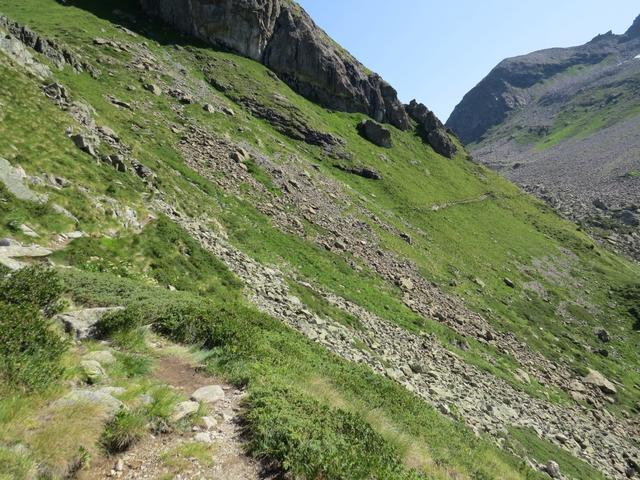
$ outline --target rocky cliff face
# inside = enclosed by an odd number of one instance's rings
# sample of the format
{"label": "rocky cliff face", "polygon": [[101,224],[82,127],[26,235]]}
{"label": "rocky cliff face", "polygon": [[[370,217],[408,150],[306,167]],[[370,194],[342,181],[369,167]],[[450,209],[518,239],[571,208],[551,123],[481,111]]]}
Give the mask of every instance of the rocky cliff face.
{"label": "rocky cliff face", "polygon": [[377,74],[368,72],[365,67],[332,41],[328,37],[299,6],[292,2],[284,0],[140,0],[141,5],[146,12],[158,17],[182,32],[214,45],[224,47],[260,62],[274,71],[294,89],[309,99],[329,108],[345,111],[366,113],[377,121],[389,123],[403,130],[410,128],[409,118],[397,96],[396,91]]}

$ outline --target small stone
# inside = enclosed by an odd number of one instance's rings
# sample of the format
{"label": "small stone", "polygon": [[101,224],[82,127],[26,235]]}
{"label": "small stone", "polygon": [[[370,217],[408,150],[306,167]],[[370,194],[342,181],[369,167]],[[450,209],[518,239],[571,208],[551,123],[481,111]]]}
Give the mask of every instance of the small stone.
{"label": "small stone", "polygon": [[39,234],[32,229],[32,228],[25,224],[22,224],[18,227],[23,234],[31,238],[38,238]]}
{"label": "small stone", "polygon": [[517,369],[515,373],[515,377],[522,383],[528,384],[531,382],[530,377],[527,372],[522,369]]}
{"label": "small stone", "polygon": [[480,278],[476,277],[473,280],[473,282],[481,288],[484,289],[486,285],[485,284]]}
{"label": "small stone", "polygon": [[505,284],[506,285],[511,288],[515,288],[516,285],[515,284],[512,280],[506,277],[503,280]]}
{"label": "small stone", "polygon": [[179,403],[175,407],[171,418],[175,423],[195,413],[199,410],[200,406],[198,402],[192,401],[187,401]]}
{"label": "small stone", "polygon": [[118,459],[114,467],[117,472],[122,472],[124,469],[124,462],[122,459]]}
{"label": "small stone", "polygon": [[194,440],[197,442],[206,443],[212,443],[213,439],[211,433],[207,432],[199,432],[194,436]]}
{"label": "small stone", "polygon": [[205,429],[207,430],[211,430],[215,429],[218,423],[216,419],[214,417],[206,416],[202,418],[202,423]]}
{"label": "small stone", "polygon": [[203,106],[203,110],[209,113],[213,113],[215,112],[215,108],[210,104],[206,104]]}
{"label": "small stone", "polygon": [[83,372],[86,381],[91,384],[97,384],[107,378],[107,375],[100,363],[94,360],[85,360],[80,362],[80,366]]}
{"label": "small stone", "polygon": [[225,393],[223,389],[218,385],[210,385],[198,389],[192,394],[191,399],[196,402],[200,402],[212,404],[224,399],[225,397]]}
{"label": "small stone", "polygon": [[110,351],[106,350],[98,351],[91,352],[83,356],[84,360],[94,361],[98,362],[102,365],[111,365],[116,363],[116,359]]}

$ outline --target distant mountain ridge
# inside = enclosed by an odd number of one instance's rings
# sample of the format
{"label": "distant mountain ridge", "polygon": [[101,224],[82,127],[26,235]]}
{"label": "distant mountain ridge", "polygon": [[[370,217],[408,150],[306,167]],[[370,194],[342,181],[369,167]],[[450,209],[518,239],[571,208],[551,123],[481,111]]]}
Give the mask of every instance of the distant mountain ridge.
{"label": "distant mountain ridge", "polygon": [[637,133],[640,128],[640,16],[624,34],[618,35],[609,32],[598,36],[582,46],[541,50],[502,61],[478,85],[465,95],[446,123],[469,147],[476,160],[504,173],[507,177],[534,192],[558,208],[562,213],[599,230],[607,240],[634,256],[640,259],[640,242],[637,231],[640,190],[640,137]]}

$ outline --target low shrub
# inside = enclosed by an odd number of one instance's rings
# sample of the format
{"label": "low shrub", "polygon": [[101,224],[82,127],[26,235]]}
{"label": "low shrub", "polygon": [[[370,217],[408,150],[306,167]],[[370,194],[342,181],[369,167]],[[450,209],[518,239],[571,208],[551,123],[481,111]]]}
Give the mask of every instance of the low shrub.
{"label": "low shrub", "polygon": [[61,358],[67,347],[67,343],[50,327],[50,321],[46,320],[35,307],[28,305],[17,306],[0,302],[0,379],[11,386],[28,390],[41,390],[47,387],[60,378],[63,372],[61,364]]}
{"label": "low shrub", "polygon": [[108,423],[102,435],[101,442],[104,449],[109,453],[117,453],[125,451],[135,444],[142,438],[146,431],[148,419],[142,412],[136,412],[121,410],[114,419]]}
{"label": "low shrub", "polygon": [[41,309],[48,318],[60,310],[60,300],[63,290],[62,283],[56,272],[52,269],[40,266],[32,266],[4,275],[0,283],[0,301],[10,304],[17,305],[31,305]]}
{"label": "low shrub", "polygon": [[254,456],[276,459],[283,467],[297,478],[324,478],[338,480],[351,480],[377,478],[398,480],[419,479],[419,475],[405,469],[395,448],[371,428],[365,419],[343,410],[330,408],[305,395],[286,388],[254,391],[250,399],[247,417],[251,440],[250,448]]}
{"label": "low shrub", "polygon": [[49,320],[45,319],[42,312],[46,315],[52,315],[58,308],[62,286],[54,270],[41,267],[29,267],[6,275],[0,281],[0,380],[12,387],[27,390],[41,390],[55,382],[62,374],[61,358],[67,347],[66,341],[53,329]]}

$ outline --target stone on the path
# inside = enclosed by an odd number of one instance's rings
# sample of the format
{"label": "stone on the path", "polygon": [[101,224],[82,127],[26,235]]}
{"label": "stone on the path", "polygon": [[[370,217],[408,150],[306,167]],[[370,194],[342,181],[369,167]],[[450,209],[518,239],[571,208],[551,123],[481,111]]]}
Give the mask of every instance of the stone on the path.
{"label": "stone on the path", "polygon": [[119,311],[124,310],[124,307],[114,307],[112,308],[100,308],[86,309],[63,313],[56,316],[56,320],[61,322],[66,332],[78,340],[85,340],[91,338],[95,335],[95,326],[105,315]]}
{"label": "stone on the path", "polygon": [[205,416],[203,417],[202,418],[202,423],[205,429],[208,430],[212,430],[216,427],[218,423],[216,419],[213,417],[209,416]]}
{"label": "stone on the path", "polygon": [[106,350],[102,350],[100,351],[96,351],[88,353],[82,357],[85,360],[91,360],[99,362],[102,365],[111,365],[116,363],[116,359],[110,351]]}
{"label": "stone on the path", "polygon": [[614,384],[607,379],[604,375],[599,372],[595,370],[590,369],[588,375],[583,378],[583,382],[589,385],[591,385],[599,388],[603,393],[612,395],[617,393],[617,390]]}
{"label": "stone on the path", "polygon": [[177,404],[175,407],[171,417],[174,422],[177,422],[195,413],[199,410],[200,406],[199,402],[191,401],[187,401]]}
{"label": "stone on the path", "polygon": [[192,394],[191,400],[210,404],[215,403],[224,399],[225,397],[225,393],[223,389],[218,385],[211,385],[209,386],[201,387]]}
{"label": "stone on the path", "polygon": [[100,383],[107,378],[107,374],[100,363],[94,360],[84,360],[80,362],[80,366],[84,375],[86,381],[91,384],[96,384]]}
{"label": "stone on the path", "polygon": [[195,442],[208,443],[212,443],[213,439],[212,435],[208,432],[198,432],[194,437]]}
{"label": "stone on the path", "polygon": [[31,227],[25,224],[22,224],[18,227],[22,234],[31,238],[38,238],[39,234]]}
{"label": "stone on the path", "polygon": [[63,397],[53,403],[53,406],[57,408],[63,408],[69,406],[83,403],[92,404],[97,404],[103,407],[108,416],[113,417],[122,408],[123,404],[121,401],[115,398],[105,389],[96,390],[83,389],[79,390],[73,390]]}

